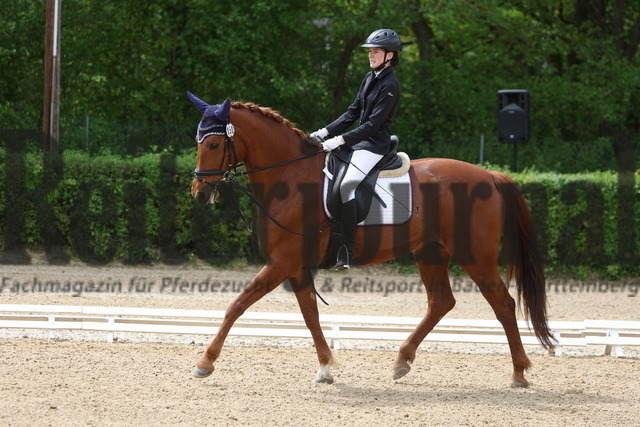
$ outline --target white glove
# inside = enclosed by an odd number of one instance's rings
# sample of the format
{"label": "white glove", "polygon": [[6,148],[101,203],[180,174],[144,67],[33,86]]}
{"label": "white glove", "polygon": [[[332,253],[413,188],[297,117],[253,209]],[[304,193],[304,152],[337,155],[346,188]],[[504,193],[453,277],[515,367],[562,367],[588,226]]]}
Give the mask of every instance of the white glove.
{"label": "white glove", "polygon": [[325,139],[328,135],[328,131],[325,127],[311,133],[309,137],[309,139],[314,141],[316,142],[320,142]]}
{"label": "white glove", "polygon": [[325,151],[331,151],[340,146],[344,144],[345,142],[342,136],[338,136],[327,140],[322,143],[322,146]]}

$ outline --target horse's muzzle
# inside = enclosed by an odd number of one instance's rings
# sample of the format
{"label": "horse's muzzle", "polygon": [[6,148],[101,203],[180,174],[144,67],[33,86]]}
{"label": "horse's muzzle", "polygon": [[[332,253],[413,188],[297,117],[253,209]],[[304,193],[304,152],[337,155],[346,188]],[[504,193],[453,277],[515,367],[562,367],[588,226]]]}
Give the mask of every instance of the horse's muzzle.
{"label": "horse's muzzle", "polygon": [[207,185],[196,179],[194,179],[191,187],[191,191],[192,197],[202,204],[206,205],[215,203],[219,195],[219,194],[211,185]]}

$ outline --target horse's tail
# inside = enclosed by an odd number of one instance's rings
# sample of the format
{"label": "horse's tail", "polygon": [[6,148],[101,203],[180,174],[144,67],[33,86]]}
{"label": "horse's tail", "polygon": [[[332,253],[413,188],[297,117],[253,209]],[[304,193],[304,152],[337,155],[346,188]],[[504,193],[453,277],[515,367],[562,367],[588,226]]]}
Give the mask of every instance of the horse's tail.
{"label": "horse's tail", "polygon": [[504,217],[503,232],[503,247],[507,260],[507,284],[515,276],[518,296],[518,302],[526,317],[532,324],[535,334],[542,345],[548,349],[553,348],[556,342],[549,328],[547,321],[547,307],[546,288],[542,254],[534,230],[532,216],[526,200],[513,180],[503,173],[493,172],[494,181],[503,200]]}

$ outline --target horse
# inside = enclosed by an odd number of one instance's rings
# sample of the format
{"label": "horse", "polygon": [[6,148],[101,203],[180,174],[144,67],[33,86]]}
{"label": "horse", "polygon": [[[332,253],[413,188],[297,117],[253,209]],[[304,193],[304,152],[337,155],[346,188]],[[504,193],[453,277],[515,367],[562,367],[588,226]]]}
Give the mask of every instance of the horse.
{"label": "horse", "polygon": [[[358,265],[381,263],[411,252],[427,295],[427,312],[415,329],[400,346],[392,368],[392,379],[399,379],[409,372],[416,356],[417,348],[442,317],[452,309],[456,303],[449,280],[449,266],[452,259],[466,272],[475,283],[501,323],[507,336],[513,367],[511,386],[526,388],[529,384],[523,372],[532,366],[523,347],[516,319],[516,301],[509,293],[509,282],[515,277],[518,303],[543,347],[551,350],[556,343],[548,326],[544,270],[528,204],[513,180],[505,174],[453,159],[426,158],[411,160],[409,171],[412,193],[411,216],[404,224],[357,226],[354,258]],[[221,185],[232,183],[238,175],[246,175],[252,199],[259,207],[255,221],[259,252],[267,261],[250,283],[229,305],[217,333],[193,368],[193,375],[202,378],[211,375],[227,336],[235,321],[253,304],[286,280],[290,284],[314,344],[320,366],[314,379],[318,383],[333,383],[331,369],[334,359],[319,322],[318,296],[313,281],[314,273],[324,262],[334,223],[322,206],[324,157],[322,148],[277,111],[251,103],[226,100],[223,104],[210,105],[188,92],[190,99],[203,114],[197,133],[197,161],[190,193],[199,203],[212,204],[218,199]],[[499,273],[500,245],[507,262],[506,284]]]}

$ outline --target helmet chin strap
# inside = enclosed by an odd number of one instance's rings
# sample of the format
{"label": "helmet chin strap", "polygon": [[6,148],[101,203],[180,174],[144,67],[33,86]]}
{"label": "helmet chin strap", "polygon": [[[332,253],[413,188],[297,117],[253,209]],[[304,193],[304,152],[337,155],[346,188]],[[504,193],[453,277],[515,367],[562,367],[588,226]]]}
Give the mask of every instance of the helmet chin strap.
{"label": "helmet chin strap", "polygon": [[386,67],[386,65],[394,58],[392,57],[391,59],[387,60],[387,54],[390,53],[385,50],[385,53],[383,61],[379,66],[374,69],[375,72],[379,72]]}

